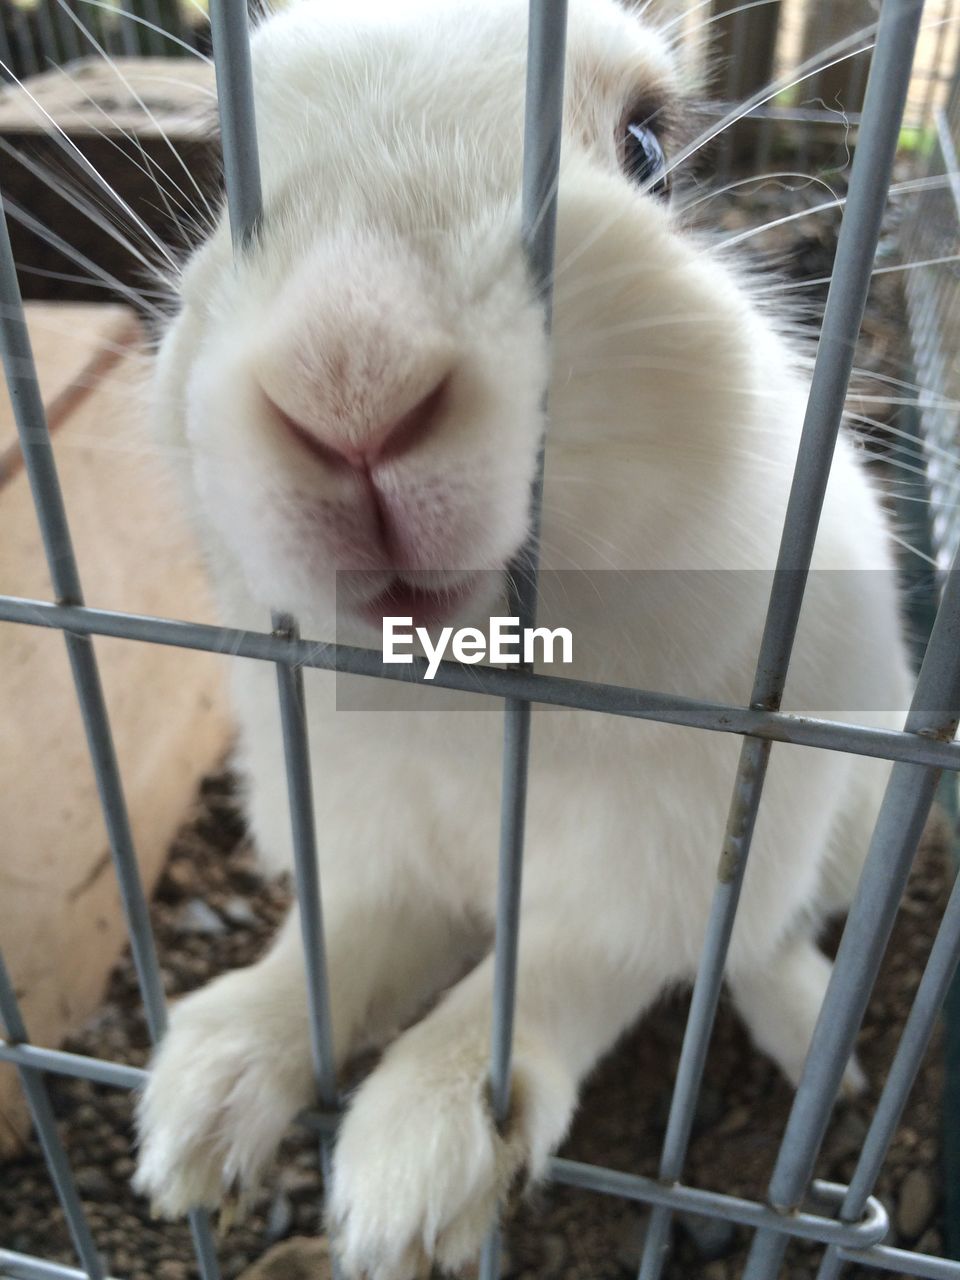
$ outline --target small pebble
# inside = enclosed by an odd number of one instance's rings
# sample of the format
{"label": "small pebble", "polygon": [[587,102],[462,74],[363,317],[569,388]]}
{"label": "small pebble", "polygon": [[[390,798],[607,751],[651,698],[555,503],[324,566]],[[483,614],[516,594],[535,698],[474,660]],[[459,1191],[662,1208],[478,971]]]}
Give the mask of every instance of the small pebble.
{"label": "small pebble", "polygon": [[172,925],[180,934],[216,935],[226,932],[226,926],[222,918],[202,899],[193,898],[178,913]]}
{"label": "small pebble", "polygon": [[185,1262],[166,1260],[160,1262],[156,1269],[157,1280],[189,1280],[190,1269]]}
{"label": "small pebble", "polygon": [[726,1102],[723,1092],[719,1089],[711,1085],[705,1085],[701,1088],[696,1104],[694,1122],[694,1133],[712,1128],[721,1122],[727,1110]]}
{"label": "small pebble", "polygon": [[934,1227],[924,1232],[915,1247],[917,1252],[938,1257],[943,1257],[943,1240],[940,1232]]}
{"label": "small pebble", "polygon": [[[279,1183],[287,1193],[294,1197],[309,1195],[319,1197],[322,1193],[322,1181],[318,1171],[314,1168],[304,1168],[297,1164],[293,1164],[283,1169],[280,1174]],[[311,1162],[314,1158],[312,1151],[305,1155]]]}
{"label": "small pebble", "polygon": [[741,1132],[748,1127],[750,1120],[750,1108],[744,1105],[740,1105],[731,1109],[716,1127],[716,1135],[721,1136],[730,1136]]}
{"label": "small pebble", "polygon": [[223,906],[222,913],[229,923],[241,928],[250,928],[258,924],[258,917],[247,900],[240,896],[234,896],[227,899]]}
{"label": "small pebble", "polygon": [[830,1155],[839,1162],[850,1156],[859,1154],[866,1136],[868,1126],[866,1120],[855,1111],[847,1109],[839,1118],[829,1143]]}
{"label": "small pebble", "polygon": [[899,1234],[907,1240],[913,1240],[920,1236],[929,1223],[935,1210],[937,1201],[937,1191],[931,1175],[924,1168],[914,1167],[906,1176],[901,1184],[897,1200],[896,1223]]}
{"label": "small pebble", "polygon": [[171,888],[182,896],[197,890],[199,883],[197,871],[192,860],[188,858],[178,858],[170,861],[166,868],[164,878]]}
{"label": "small pebble", "polygon": [[273,1198],[267,1217],[265,1232],[265,1238],[268,1244],[274,1244],[284,1239],[290,1234],[293,1224],[293,1206],[289,1196],[281,1189]]}
{"label": "small pebble", "polygon": [[[561,1235],[554,1233],[546,1233],[541,1240],[541,1258],[538,1274],[542,1280],[558,1275],[567,1259],[569,1251],[568,1242]],[[505,1268],[504,1263],[510,1259],[501,1256],[501,1275],[507,1275],[511,1272]]]}
{"label": "small pebble", "polygon": [[710,1263],[702,1269],[701,1275],[703,1280],[728,1280],[731,1275],[731,1269],[728,1263],[720,1259]]}
{"label": "small pebble", "polygon": [[647,1229],[647,1211],[631,1211],[622,1220],[615,1232],[615,1240],[616,1256],[619,1263],[625,1270],[634,1272],[638,1269]]}
{"label": "small pebble", "polygon": [[726,1257],[736,1245],[737,1235],[735,1224],[722,1219],[687,1213],[677,1214],[678,1225],[691,1241],[700,1257],[708,1263]]}
{"label": "small pebble", "polygon": [[[113,1182],[101,1169],[94,1167],[79,1168],[75,1174],[75,1182],[81,1198],[97,1201],[108,1201],[115,1193],[115,1188]],[[111,1216],[109,1212],[111,1206],[108,1205],[103,1211]]]}
{"label": "small pebble", "polygon": [[276,1245],[241,1275],[237,1280],[327,1280],[331,1275],[328,1247],[325,1239],[297,1237]]}

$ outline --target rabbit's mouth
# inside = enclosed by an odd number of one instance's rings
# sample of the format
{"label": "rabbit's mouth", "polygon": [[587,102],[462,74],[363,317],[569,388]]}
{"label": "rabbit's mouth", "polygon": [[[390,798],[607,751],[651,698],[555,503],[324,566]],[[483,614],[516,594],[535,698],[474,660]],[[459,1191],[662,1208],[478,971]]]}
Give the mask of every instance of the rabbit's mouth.
{"label": "rabbit's mouth", "polygon": [[361,604],[358,611],[364,620],[380,630],[385,618],[392,617],[410,618],[413,626],[428,627],[441,624],[457,617],[476,596],[482,580],[486,575],[479,571],[467,573],[457,581],[437,587],[427,587],[399,574],[393,577],[384,589]]}

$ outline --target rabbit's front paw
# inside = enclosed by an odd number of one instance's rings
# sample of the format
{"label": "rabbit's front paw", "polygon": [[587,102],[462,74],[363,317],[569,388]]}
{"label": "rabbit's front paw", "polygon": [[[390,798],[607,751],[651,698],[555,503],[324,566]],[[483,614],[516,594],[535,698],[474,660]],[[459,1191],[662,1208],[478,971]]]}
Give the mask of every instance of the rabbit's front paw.
{"label": "rabbit's front paw", "polygon": [[435,1262],[445,1270],[454,1271],[476,1258],[501,1202],[523,1171],[535,1177],[565,1130],[573,1104],[573,1086],[555,1063],[517,1052],[511,1114],[501,1133],[494,1124],[488,1099],[489,1056],[483,1037],[438,1048],[431,1037],[420,1038],[416,1028],[402,1037],[360,1089],[343,1122],[336,1150],[330,1207],[335,1243],[346,1273],[367,1280],[413,1280]]}
{"label": "rabbit's front paw", "polygon": [[256,968],[231,973],[185,999],[172,1010],[169,1028],[160,1046],[138,1107],[139,1158],[133,1187],[150,1198],[154,1213],[175,1218],[193,1207],[217,1208],[228,1193],[243,1196],[255,1187],[294,1115],[309,1101],[311,1080],[304,1019],[286,1016],[285,1002],[265,988]]}

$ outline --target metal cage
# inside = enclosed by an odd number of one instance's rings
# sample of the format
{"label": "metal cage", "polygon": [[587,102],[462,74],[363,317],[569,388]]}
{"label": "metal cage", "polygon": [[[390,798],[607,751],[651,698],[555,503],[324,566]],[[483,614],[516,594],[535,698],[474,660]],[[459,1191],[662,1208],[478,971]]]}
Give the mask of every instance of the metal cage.
{"label": "metal cage", "polygon": [[[742,735],[743,741],[708,929],[697,974],[657,1179],[554,1158],[548,1172],[554,1181],[651,1205],[652,1215],[639,1265],[640,1280],[657,1280],[666,1261],[671,1215],[680,1209],[726,1219],[755,1230],[745,1280],[775,1278],[792,1237],[824,1245],[819,1280],[831,1280],[850,1262],[917,1277],[960,1279],[960,1263],[884,1246],[887,1212],[871,1193],[960,955],[960,885],[954,888],[850,1185],[811,1183],[812,1170],[941,774],[960,774],[960,562],[943,571],[941,600],[903,732],[787,715],[779,710],[892,172],[923,0],[883,0],[836,260],[750,703],[733,706],[518,671],[441,664],[433,685],[481,693],[504,703],[503,792],[490,1074],[494,1110],[505,1115],[509,1089],[530,724],[535,704],[552,704]],[[699,1189],[682,1182],[686,1150],[770,752],[778,741],[884,758],[895,762],[764,1204]],[[0,221],[0,329],[7,377],[55,593],[55,602],[0,596],[0,622],[61,630],[67,647],[99,789],[150,1033],[157,1040],[166,1025],[161,981],[91,637],[98,635],[257,659],[276,665],[305,952],[310,979],[311,1027],[319,1110],[314,1113],[325,1165],[329,1162],[337,1109],[302,685],[303,666],[389,679],[423,680],[425,665],[385,666],[378,652],[301,640],[294,619],[275,616],[272,630],[255,633],[86,607],[39,391],[7,231]],[[23,1280],[104,1280],[105,1273],[82,1209],[47,1094],[46,1073],[78,1076],[119,1088],[139,1088],[145,1076],[139,1069],[30,1045],[7,970],[0,958],[0,1014],[7,1030],[0,1057],[18,1068],[80,1262],[78,1270],[0,1248],[0,1273]],[[531,0],[521,232],[530,268],[549,317],[565,50],[566,0]],[[236,253],[243,253],[261,212],[246,8],[243,0],[214,0],[212,18],[229,212]],[[537,534],[523,553],[513,611],[532,624],[536,597]],[[204,1213],[191,1217],[199,1274],[208,1280],[219,1277],[214,1239]],[[480,1268],[484,1280],[498,1277],[499,1236],[491,1233]]]}

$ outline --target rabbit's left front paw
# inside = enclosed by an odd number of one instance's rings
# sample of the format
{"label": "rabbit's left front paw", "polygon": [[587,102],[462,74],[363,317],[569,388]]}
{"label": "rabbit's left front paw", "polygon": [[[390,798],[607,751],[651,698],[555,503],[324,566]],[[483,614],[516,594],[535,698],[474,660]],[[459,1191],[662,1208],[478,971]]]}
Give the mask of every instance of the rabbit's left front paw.
{"label": "rabbit's left front paw", "polygon": [[565,1130],[573,1103],[573,1087],[554,1063],[517,1053],[511,1114],[502,1134],[494,1123],[488,1099],[489,1056],[484,1036],[438,1049],[429,1037],[419,1038],[416,1027],[400,1039],[360,1089],[342,1125],[336,1151],[330,1209],[336,1245],[347,1275],[372,1280],[412,1280],[433,1262],[453,1272],[477,1257],[501,1202],[524,1170],[535,1177]]}
{"label": "rabbit's left front paw", "polygon": [[139,1159],[133,1187],[150,1198],[155,1214],[175,1218],[193,1207],[217,1208],[234,1193],[242,1198],[255,1187],[294,1115],[311,1097],[311,1080],[305,1016],[287,1015],[286,1002],[267,986],[256,966],[228,974],[182,1000],[171,1010],[170,1025],[153,1061],[148,1082],[138,1106]]}

